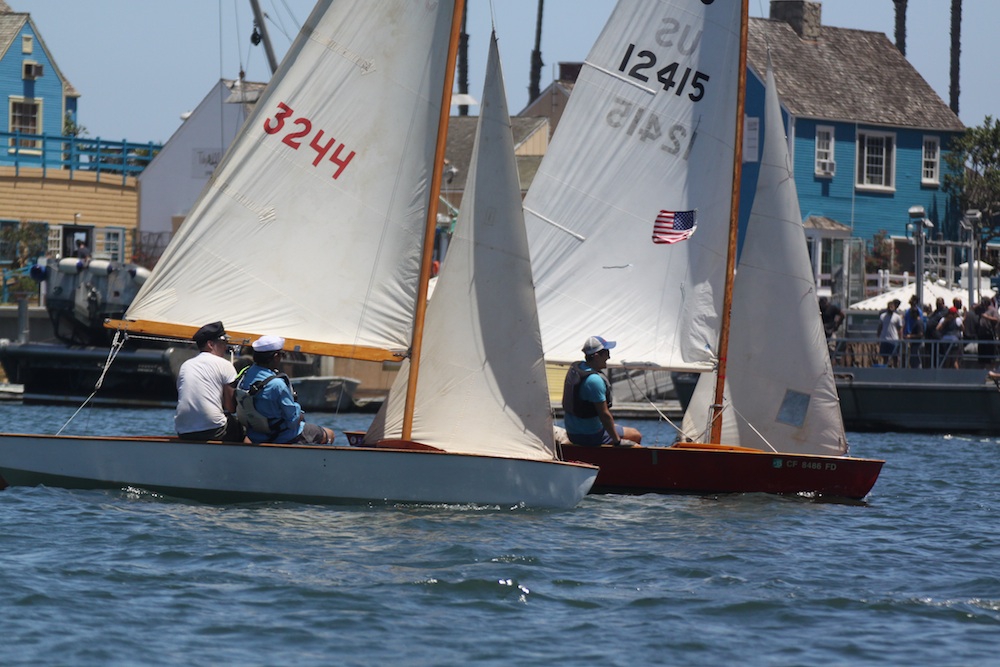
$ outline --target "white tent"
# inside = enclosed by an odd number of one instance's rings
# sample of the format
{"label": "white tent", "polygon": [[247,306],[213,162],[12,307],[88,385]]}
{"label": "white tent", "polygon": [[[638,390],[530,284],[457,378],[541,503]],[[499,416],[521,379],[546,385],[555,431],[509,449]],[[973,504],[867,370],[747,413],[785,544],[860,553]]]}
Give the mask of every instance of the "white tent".
{"label": "white tent", "polygon": [[[974,267],[981,273],[979,274],[987,273],[993,270],[993,266],[987,263],[977,259],[974,263]],[[963,271],[963,272],[967,270],[969,266],[969,262],[962,262],[958,267],[959,270]]]}
{"label": "white tent", "polygon": [[[854,313],[876,313],[886,308],[889,301],[893,299],[899,299],[902,308],[908,308],[910,298],[916,293],[916,282],[911,284],[893,289],[850,305],[848,311]],[[944,298],[946,305],[951,306],[953,299],[957,297],[962,299],[967,308],[968,290],[954,290],[930,281],[925,281],[923,285],[923,303],[933,306],[938,297]]]}

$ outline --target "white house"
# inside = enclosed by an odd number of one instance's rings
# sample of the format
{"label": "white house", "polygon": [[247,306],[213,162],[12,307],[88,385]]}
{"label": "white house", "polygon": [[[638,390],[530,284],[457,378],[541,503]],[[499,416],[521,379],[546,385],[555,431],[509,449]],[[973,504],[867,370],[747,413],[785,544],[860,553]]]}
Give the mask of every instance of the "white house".
{"label": "white house", "polygon": [[245,121],[266,83],[238,81],[222,79],[215,85],[170,138],[160,152],[139,177],[139,214],[138,227],[143,253],[158,257],[195,202],[224,153]]}

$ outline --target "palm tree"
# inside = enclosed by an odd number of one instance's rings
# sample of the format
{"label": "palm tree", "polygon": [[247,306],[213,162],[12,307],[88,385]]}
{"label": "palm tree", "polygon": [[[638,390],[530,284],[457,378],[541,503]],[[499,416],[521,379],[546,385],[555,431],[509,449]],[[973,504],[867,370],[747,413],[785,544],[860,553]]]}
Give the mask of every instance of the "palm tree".
{"label": "palm tree", "polygon": [[532,52],[530,77],[529,86],[529,103],[538,98],[540,94],[540,76],[543,65],[540,48],[542,28],[542,21],[544,0],[538,0],[535,39],[535,47]]}
{"label": "palm tree", "polygon": [[906,20],[907,0],[893,0],[895,8],[895,44],[902,55],[906,56]]}
{"label": "palm tree", "polygon": [[959,112],[960,76],[961,30],[962,0],[952,0],[951,7],[951,41],[950,64],[950,108],[957,116]]}

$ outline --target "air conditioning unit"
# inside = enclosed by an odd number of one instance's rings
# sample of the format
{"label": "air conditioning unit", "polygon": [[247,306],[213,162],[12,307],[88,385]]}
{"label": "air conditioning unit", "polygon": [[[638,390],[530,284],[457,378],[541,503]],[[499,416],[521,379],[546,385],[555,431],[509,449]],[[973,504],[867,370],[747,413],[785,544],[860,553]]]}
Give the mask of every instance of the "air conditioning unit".
{"label": "air conditioning unit", "polygon": [[827,176],[835,176],[836,166],[835,161],[829,160],[821,160],[817,162],[816,170],[817,174]]}
{"label": "air conditioning unit", "polygon": [[42,64],[31,62],[23,62],[23,79],[29,80],[33,80],[43,76],[44,71],[44,67]]}

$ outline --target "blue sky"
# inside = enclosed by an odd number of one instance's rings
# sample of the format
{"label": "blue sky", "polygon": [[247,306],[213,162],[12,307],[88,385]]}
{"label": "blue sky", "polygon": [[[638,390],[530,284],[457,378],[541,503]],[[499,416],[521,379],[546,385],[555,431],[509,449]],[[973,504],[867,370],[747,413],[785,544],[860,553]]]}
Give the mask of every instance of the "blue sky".
{"label": "blue sky", "polygon": [[[242,65],[250,80],[267,80],[269,72],[262,48],[249,46],[252,18],[249,0],[6,0],[16,12],[29,12],[63,72],[80,93],[80,121],[91,137],[165,142],[179,126],[181,113],[193,109],[220,78],[235,78]],[[981,125],[986,115],[1000,116],[995,65],[995,29],[1000,23],[1000,0],[964,0],[960,117],[967,126]],[[545,0],[542,53],[545,64],[541,88],[551,81],[558,61],[583,61],[615,3],[610,0]],[[946,103],[949,95],[950,2],[946,0],[909,0],[907,57]],[[514,113],[525,107],[537,8],[537,0],[495,0],[495,15],[510,107]],[[824,25],[879,31],[893,37],[894,13],[892,0],[823,0],[822,15]],[[268,29],[280,60],[315,0],[259,0],[269,17]],[[469,0],[470,92],[479,98],[488,44],[491,10],[487,0]],[[767,16],[769,0],[750,0],[751,16]]]}

